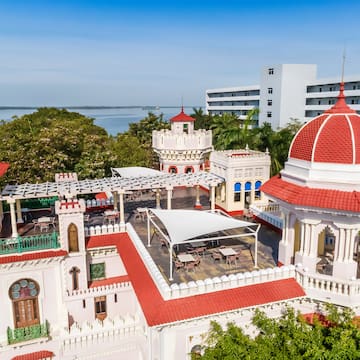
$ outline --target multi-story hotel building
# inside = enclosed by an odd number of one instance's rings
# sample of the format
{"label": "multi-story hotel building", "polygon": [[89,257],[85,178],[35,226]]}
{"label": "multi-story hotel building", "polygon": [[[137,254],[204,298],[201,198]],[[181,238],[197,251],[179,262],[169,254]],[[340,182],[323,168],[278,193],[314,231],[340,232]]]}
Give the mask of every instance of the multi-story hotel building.
{"label": "multi-story hotel building", "polygon": [[[206,91],[206,109],[208,113],[214,115],[229,112],[238,115],[240,119],[245,119],[248,111],[254,108],[259,108],[260,112],[257,121],[260,126],[265,122],[270,122],[274,130],[283,127],[293,119],[297,119],[302,122],[306,122],[315,116],[319,115],[331,105],[335,104],[340,85],[340,78],[316,79],[317,68],[316,64],[281,64],[267,66],[262,69],[260,79],[260,85],[255,85],[235,87],[212,89]],[[360,76],[344,77],[346,101],[360,114]]]}

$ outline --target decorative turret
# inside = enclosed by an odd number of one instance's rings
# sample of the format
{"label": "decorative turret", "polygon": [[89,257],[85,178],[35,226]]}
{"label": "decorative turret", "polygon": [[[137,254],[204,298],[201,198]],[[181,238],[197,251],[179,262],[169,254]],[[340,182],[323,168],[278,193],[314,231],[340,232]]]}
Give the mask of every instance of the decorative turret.
{"label": "decorative turret", "polygon": [[180,113],[170,119],[171,126],[171,130],[167,130],[153,131],[152,138],[152,144],[154,151],[159,155],[160,170],[167,173],[186,173],[204,170],[205,155],[213,150],[212,143],[212,134],[211,130],[194,130],[194,125],[195,119],[185,113],[182,106]]}

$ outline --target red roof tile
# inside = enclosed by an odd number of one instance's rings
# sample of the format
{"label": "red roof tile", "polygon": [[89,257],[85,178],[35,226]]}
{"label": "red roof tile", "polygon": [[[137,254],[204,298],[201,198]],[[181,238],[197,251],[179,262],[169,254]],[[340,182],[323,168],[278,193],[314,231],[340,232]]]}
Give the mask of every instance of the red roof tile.
{"label": "red roof tile", "polygon": [[195,119],[188,115],[184,113],[183,107],[180,112],[179,114],[175,116],[170,119],[170,122],[194,122],[195,120]]}
{"label": "red roof tile", "polygon": [[16,356],[11,359],[13,360],[39,360],[47,358],[50,358],[54,356],[54,353],[50,351],[42,350],[44,351],[40,351],[26,354]]}
{"label": "red roof tile", "polygon": [[119,233],[115,233],[113,234],[109,234],[98,236],[91,236],[87,238],[86,247],[87,249],[108,246],[112,246],[116,245],[119,240]]}
{"label": "red roof tile", "polygon": [[128,274],[123,276],[121,276],[113,277],[101,280],[97,280],[93,281],[89,284],[89,288],[93,288],[103,286],[126,282],[130,281]]}
{"label": "red roof tile", "polygon": [[4,162],[0,162],[0,177],[4,175],[9,167],[9,164]]}
{"label": "red roof tile", "polygon": [[345,211],[360,212],[360,192],[355,191],[349,192],[337,190],[323,189],[319,189],[299,186],[282,180],[280,176],[276,175],[269,180],[261,187],[261,191],[273,197],[281,200],[290,204],[306,206],[327,209],[341,210]]}
{"label": "red roof tile", "polygon": [[15,262],[27,261],[32,260],[46,258],[50,258],[55,257],[64,256],[68,254],[68,252],[64,250],[58,250],[56,251],[42,251],[30,253],[20,254],[19,255],[3,256],[0,257],[0,264],[10,263]]}
{"label": "red roof tile", "polygon": [[[295,279],[288,279],[252,285],[182,298],[173,300],[164,300],[158,290],[153,280],[127,233],[110,235],[117,247],[126,269],[131,282],[148,324],[152,326],[184,320],[233,310],[278,301],[291,299],[301,297],[305,295],[303,290]],[[97,236],[99,238],[108,236]]]}

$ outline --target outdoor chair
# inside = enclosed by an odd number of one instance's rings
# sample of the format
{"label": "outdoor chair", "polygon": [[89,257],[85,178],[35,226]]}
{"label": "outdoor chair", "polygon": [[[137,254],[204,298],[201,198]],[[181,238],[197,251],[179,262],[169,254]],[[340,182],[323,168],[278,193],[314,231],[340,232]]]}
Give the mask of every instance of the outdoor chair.
{"label": "outdoor chair", "polygon": [[215,263],[215,261],[220,261],[222,260],[222,256],[221,254],[217,252],[213,252],[211,255]]}
{"label": "outdoor chair", "polygon": [[227,256],[226,260],[226,264],[230,265],[228,266],[235,265],[235,267],[237,263],[237,259],[236,255],[229,255],[231,256]]}
{"label": "outdoor chair", "polygon": [[175,260],[175,263],[174,261],[176,271],[182,270],[184,267],[184,263],[181,262],[177,260]]}
{"label": "outdoor chair", "polygon": [[189,262],[187,263],[186,264],[186,270],[187,272],[191,271],[195,272],[195,266],[196,268],[195,262]]}

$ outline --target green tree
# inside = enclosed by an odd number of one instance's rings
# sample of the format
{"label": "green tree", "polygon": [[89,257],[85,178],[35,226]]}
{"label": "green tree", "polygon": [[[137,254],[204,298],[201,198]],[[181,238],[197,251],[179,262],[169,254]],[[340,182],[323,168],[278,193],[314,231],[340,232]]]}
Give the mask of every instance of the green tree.
{"label": "green tree", "polygon": [[72,172],[77,170],[80,177],[98,177],[110,172],[110,167],[107,160],[108,150],[108,135],[103,128],[94,125],[93,120],[80,114],[62,109],[50,108],[40,108],[34,113],[15,118],[9,122],[5,122],[0,125],[0,135],[2,139],[0,146],[0,160],[10,163],[10,167],[2,182],[16,181],[21,183],[32,182],[53,181],[55,172]]}
{"label": "green tree", "polygon": [[252,321],[258,331],[258,335],[253,338],[244,334],[245,333],[231,322],[224,331],[217,322],[212,322],[203,354],[200,358],[206,360],[224,359],[273,360],[331,359],[344,360],[360,358],[360,331],[357,325],[353,320],[354,314],[350,309],[341,309],[328,305],[326,311],[326,316],[322,319],[315,319],[311,325],[301,315],[296,313],[293,308],[288,308],[279,319],[268,318],[262,311],[256,311]]}
{"label": "green tree", "polygon": [[193,112],[190,116],[194,118],[195,118],[194,129],[196,129],[194,130],[201,129],[209,130],[212,122],[212,117],[209,113],[208,115],[204,113],[203,109],[201,108],[195,109],[197,108],[193,108]]}

